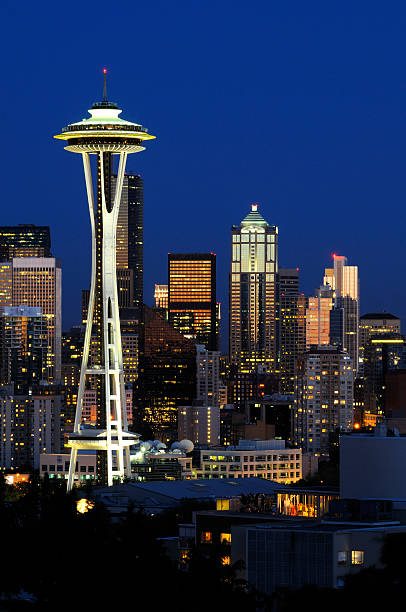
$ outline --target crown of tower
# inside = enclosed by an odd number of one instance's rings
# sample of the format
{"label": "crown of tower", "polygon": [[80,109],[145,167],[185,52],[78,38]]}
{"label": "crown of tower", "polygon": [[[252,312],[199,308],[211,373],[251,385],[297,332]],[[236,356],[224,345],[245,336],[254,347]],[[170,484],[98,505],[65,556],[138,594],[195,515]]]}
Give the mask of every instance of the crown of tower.
{"label": "crown of tower", "polygon": [[241,223],[242,226],[256,225],[263,226],[268,226],[268,223],[262,216],[258,211],[259,204],[255,203],[251,205],[251,211],[244,219]]}

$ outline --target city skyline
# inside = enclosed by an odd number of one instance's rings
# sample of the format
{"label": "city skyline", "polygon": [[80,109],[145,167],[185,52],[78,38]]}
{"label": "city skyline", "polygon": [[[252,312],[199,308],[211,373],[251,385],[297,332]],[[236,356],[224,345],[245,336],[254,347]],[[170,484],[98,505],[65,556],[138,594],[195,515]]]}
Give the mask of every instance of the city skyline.
{"label": "city skyline", "polygon": [[[217,8],[213,15],[198,4],[192,28],[184,28],[190,16],[186,2],[162,9],[158,18],[150,7],[127,8],[128,16],[154,23],[156,39],[140,33],[140,46],[146,48],[136,62],[133,53],[125,61],[112,44],[108,54],[96,50],[83,59],[79,45],[67,40],[63,46],[56,33],[49,34],[53,22],[62,18],[59,7],[39,26],[34,43],[29,10],[23,21],[11,15],[27,45],[33,43],[29,67],[24,76],[24,97],[16,80],[22,51],[12,44],[15,55],[7,55],[4,77],[10,86],[4,117],[25,116],[28,98],[32,115],[42,122],[36,152],[22,170],[4,154],[4,196],[3,224],[33,223],[51,226],[53,255],[62,259],[64,274],[64,329],[80,321],[80,290],[90,283],[89,227],[84,212],[83,185],[76,181],[78,161],[67,161],[51,147],[54,125],[61,125],[67,116],[81,116],[84,100],[91,105],[100,95],[100,71],[105,64],[109,70],[110,97],[154,127],[160,139],[151,146],[149,157],[128,166],[145,180],[145,301],[152,305],[154,284],[166,282],[166,252],[216,252],[218,265],[218,298],[223,304],[223,329],[227,330],[226,311],[229,260],[228,239],[230,228],[244,217],[250,202],[259,202],[262,215],[280,228],[280,267],[301,268],[301,291],[310,296],[319,282],[320,270],[330,265],[333,251],[345,255],[359,268],[363,284],[361,312],[387,310],[405,318],[406,290],[397,282],[402,273],[403,169],[405,160],[403,150],[406,98],[402,82],[405,10],[399,8],[395,17],[370,6],[367,17],[357,4],[341,14],[332,7],[319,7],[316,17],[297,2],[293,11],[259,2],[257,11],[250,14],[246,25],[242,2]],[[91,44],[93,35],[108,24],[102,1],[91,33],[81,21],[77,26],[79,39]],[[4,121],[5,137],[12,146],[23,139],[24,122]],[[205,136],[213,125],[218,133],[214,149]],[[247,43],[243,50],[237,42],[243,28]],[[80,216],[76,225],[74,215],[62,215],[62,210],[76,210]],[[41,192],[41,205],[33,209],[33,195]],[[72,236],[77,237],[74,255],[69,248]],[[243,137],[237,126],[251,126]],[[390,207],[391,215],[382,215],[382,206]],[[55,58],[44,49],[56,47]],[[167,48],[165,59],[157,49]],[[211,46],[202,44],[209,34]],[[124,51],[130,51],[130,43],[124,42]]]}

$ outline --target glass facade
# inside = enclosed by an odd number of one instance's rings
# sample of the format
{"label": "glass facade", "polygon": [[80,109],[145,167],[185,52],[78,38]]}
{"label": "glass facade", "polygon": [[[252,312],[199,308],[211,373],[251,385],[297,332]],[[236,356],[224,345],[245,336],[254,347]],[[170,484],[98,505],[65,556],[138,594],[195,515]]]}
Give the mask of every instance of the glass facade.
{"label": "glass facade", "polygon": [[0,261],[12,259],[14,257],[51,257],[51,251],[50,230],[48,226],[22,225],[15,226],[0,226]]}
{"label": "glass facade", "polygon": [[216,285],[216,256],[212,254],[168,254],[168,301],[169,319],[172,325],[188,338],[193,339],[199,344],[204,344],[207,350],[217,350]]}

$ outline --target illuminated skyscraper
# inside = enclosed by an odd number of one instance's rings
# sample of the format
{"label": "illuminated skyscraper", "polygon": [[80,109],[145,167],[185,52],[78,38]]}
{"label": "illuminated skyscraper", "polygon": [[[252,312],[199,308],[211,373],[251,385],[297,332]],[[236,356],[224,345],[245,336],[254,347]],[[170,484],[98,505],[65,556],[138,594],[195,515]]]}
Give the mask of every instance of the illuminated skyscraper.
{"label": "illuminated skyscraper", "polygon": [[14,394],[28,394],[30,387],[37,385],[46,378],[47,349],[48,350],[47,318],[43,316],[40,308],[22,307],[5,307],[0,317],[0,384],[6,385],[14,382]]}
{"label": "illuminated skyscraper", "polygon": [[310,297],[307,299],[306,318],[306,347],[308,348],[312,345],[326,345],[330,344],[330,313],[333,303],[333,290],[327,285],[316,289],[315,293],[315,297]]}
{"label": "illuminated skyscraper", "polygon": [[216,307],[216,256],[212,253],[208,254],[195,253],[191,254],[168,254],[168,311],[170,323],[185,336],[195,340],[197,344],[202,344],[210,351],[217,350]]}
{"label": "illuminated skyscraper", "polygon": [[40,226],[19,224],[18,226],[0,226],[0,261],[8,261],[15,257],[51,257],[51,251],[50,230],[48,226]]}
{"label": "illuminated skyscraper", "polygon": [[331,339],[333,343],[341,346],[344,351],[349,353],[352,361],[354,372],[358,372],[359,356],[359,289],[358,266],[348,266],[346,257],[333,254],[334,268],[325,268],[324,284],[330,286],[334,292],[334,306],[331,316],[335,326],[339,332],[340,338],[336,332]]}
{"label": "illuminated skyscraper", "polygon": [[258,205],[254,204],[250,212],[239,226],[232,226],[232,256],[230,276],[230,319],[229,350],[231,363],[240,365],[243,370],[255,371],[257,364],[266,364],[270,372],[277,372],[276,286],[276,277],[278,270],[278,228],[268,224],[258,211]]}
{"label": "illuminated skyscraper", "polygon": [[12,305],[17,307],[27,306],[41,309],[42,314],[47,320],[47,343],[48,347],[45,374],[45,378],[48,382],[59,383],[61,379],[61,335],[62,313],[62,273],[60,261],[54,258],[22,257],[12,259]]}
{"label": "illuminated skyscraper", "polygon": [[299,358],[296,382],[294,428],[294,436],[297,446],[301,446],[305,452],[327,454],[329,450],[329,435],[338,429],[343,432],[352,430],[353,422],[353,371],[350,357],[339,348],[328,345],[311,347]]}
{"label": "illuminated skyscraper", "polygon": [[165,442],[172,440],[177,436],[177,419],[179,406],[191,405],[196,396],[196,346],[194,342],[186,338],[165,319],[161,310],[155,309],[144,305],[143,324],[141,338],[139,376],[136,385],[136,392],[134,418],[138,431],[144,422],[155,437]]}
{"label": "illuminated skyscraper", "polygon": [[[129,173],[124,175],[122,190],[121,200],[118,218],[117,229],[117,270],[131,270],[132,296],[132,302],[128,303],[126,307],[136,307],[140,313],[143,303],[143,180],[139,174]],[[114,197],[117,178],[117,174],[112,177],[112,197]]]}
{"label": "illuminated skyscraper", "polygon": [[399,318],[394,315],[387,312],[383,312],[381,313],[368,313],[360,317],[359,326],[359,350],[360,372],[362,374],[362,366],[364,359],[364,351],[372,335],[376,336],[381,334],[396,333],[401,334],[401,322]]}
{"label": "illuminated skyscraper", "polygon": [[[88,312],[74,431],[68,440],[72,449],[71,453],[68,489],[72,489],[78,449],[93,449],[97,451],[97,478],[100,483],[112,485],[113,479],[131,475],[129,448],[139,437],[127,431],[127,420],[116,274],[116,246],[117,224],[127,155],[144,150],[144,141],[153,138],[143,126],[118,118],[122,111],[107,99],[105,80],[103,99],[89,110],[91,117],[69,125],[56,137],[67,142],[66,150],[82,154],[92,231],[92,272]],[[96,429],[89,431],[81,429],[83,398],[88,375],[97,378],[97,404]],[[97,190],[95,199],[91,171],[90,154],[96,155],[97,173]],[[113,158],[116,154],[119,158],[114,199],[112,193]],[[93,325],[95,329],[95,354],[90,368],[89,355]]]}
{"label": "illuminated skyscraper", "polygon": [[154,298],[155,302],[155,307],[159,308],[168,309],[168,285],[159,284],[155,284]]}

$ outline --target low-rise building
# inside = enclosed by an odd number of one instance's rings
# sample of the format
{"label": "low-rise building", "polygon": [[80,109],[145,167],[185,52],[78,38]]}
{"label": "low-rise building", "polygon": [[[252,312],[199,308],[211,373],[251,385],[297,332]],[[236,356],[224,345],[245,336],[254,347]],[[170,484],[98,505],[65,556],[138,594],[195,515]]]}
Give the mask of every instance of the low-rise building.
{"label": "low-rise building", "polygon": [[[69,473],[70,453],[52,454],[44,453],[40,455],[40,476],[43,477],[47,474],[51,478],[67,479]],[[82,454],[78,453],[77,458],[75,472],[75,481],[79,483],[83,483],[89,480],[94,480],[96,471],[96,453],[92,454]]]}
{"label": "low-rise building", "polygon": [[286,484],[297,482],[302,478],[302,453],[301,449],[286,448],[285,441],[272,439],[270,440],[240,440],[237,446],[229,446],[224,449],[218,449],[202,450],[200,454],[200,467],[195,473],[197,478],[244,478],[259,477]]}

